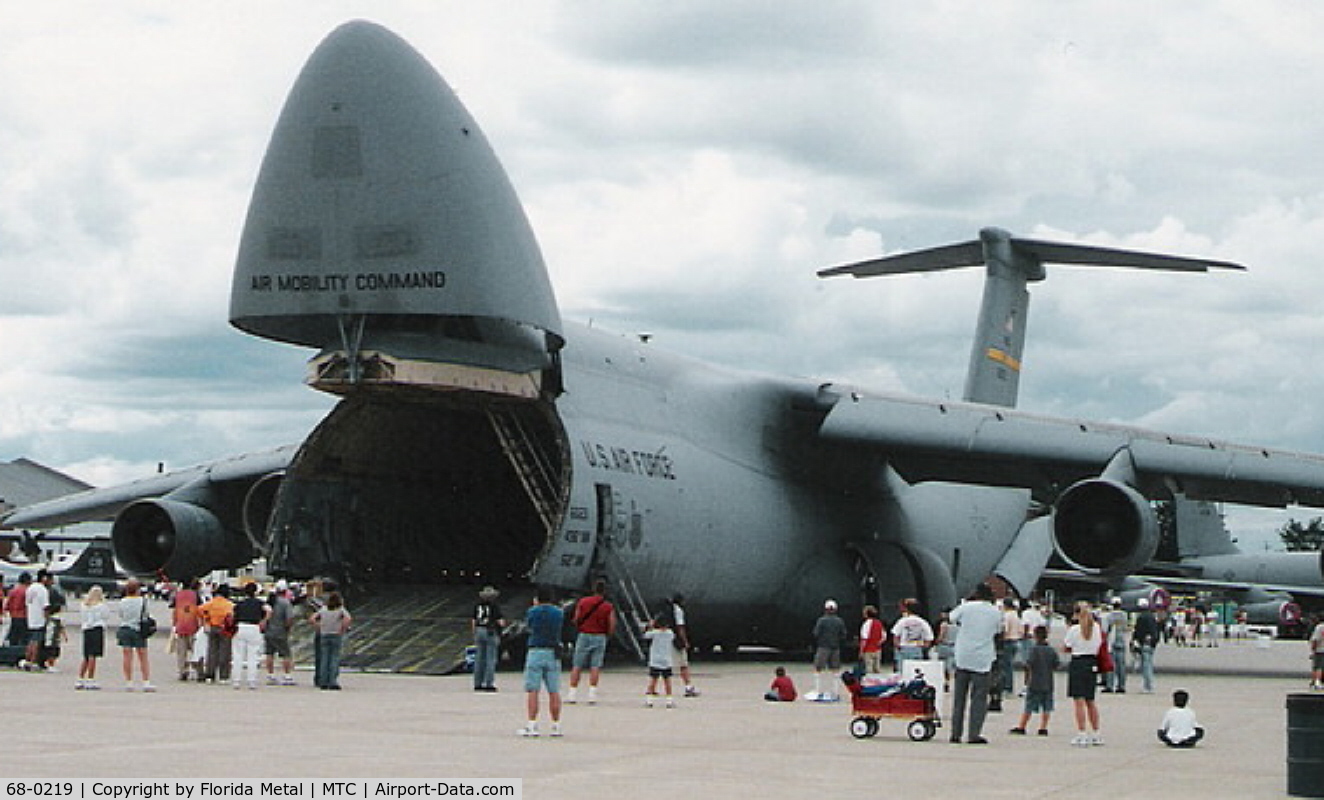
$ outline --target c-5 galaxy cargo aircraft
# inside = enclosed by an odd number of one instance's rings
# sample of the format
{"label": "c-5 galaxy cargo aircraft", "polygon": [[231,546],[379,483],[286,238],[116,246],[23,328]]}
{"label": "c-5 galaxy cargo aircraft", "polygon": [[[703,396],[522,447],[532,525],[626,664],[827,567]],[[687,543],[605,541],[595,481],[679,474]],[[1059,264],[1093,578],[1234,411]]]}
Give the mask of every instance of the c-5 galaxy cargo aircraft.
{"label": "c-5 galaxy cargo aircraft", "polygon": [[1044,278],[1044,264],[1102,264],[1197,271],[1237,265],[1021,239],[991,228],[973,242],[836,268],[824,274],[869,275],[985,264],[986,288],[964,402],[926,400],[725,369],[661,351],[646,341],[563,323],[536,241],[511,185],[475,121],[432,67],[400,38],[372,23],[352,22],[334,31],[313,54],[287,99],[262,165],[242,235],[232,289],[231,324],[257,336],[314,348],[306,381],[343,398],[302,444],[30,506],[9,515],[9,526],[40,527],[111,516],[116,557],[129,570],[181,577],[244,564],[261,553],[273,575],[333,575],[351,586],[460,582],[539,583],[580,591],[598,574],[643,601],[683,592],[693,611],[697,644],[802,646],[825,597],[838,599],[846,615],[914,595],[932,611],[952,604],[991,574],[1028,593],[1054,550],[1087,575],[1126,576],[1151,560],[1159,537],[1150,500],[1173,495],[1254,504],[1324,506],[1324,458],[1014,411],[1025,333],[1028,283]]}

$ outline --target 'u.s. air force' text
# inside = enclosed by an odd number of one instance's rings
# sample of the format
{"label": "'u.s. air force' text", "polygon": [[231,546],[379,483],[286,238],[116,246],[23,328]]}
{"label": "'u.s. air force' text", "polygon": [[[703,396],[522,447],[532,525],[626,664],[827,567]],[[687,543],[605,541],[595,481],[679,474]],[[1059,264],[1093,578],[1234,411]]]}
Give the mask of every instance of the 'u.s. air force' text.
{"label": "'u.s. air force' text", "polygon": [[667,480],[676,480],[671,458],[660,449],[653,453],[616,446],[607,446],[600,443],[581,440],[580,444],[586,461],[590,467]]}

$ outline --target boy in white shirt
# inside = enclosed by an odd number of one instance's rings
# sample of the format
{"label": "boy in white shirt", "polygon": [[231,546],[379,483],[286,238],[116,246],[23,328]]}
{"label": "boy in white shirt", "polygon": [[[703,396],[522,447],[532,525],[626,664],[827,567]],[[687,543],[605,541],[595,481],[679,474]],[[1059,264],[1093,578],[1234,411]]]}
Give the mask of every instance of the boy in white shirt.
{"label": "boy in white shirt", "polygon": [[1157,732],[1158,738],[1170,747],[1183,748],[1193,747],[1204,736],[1204,729],[1200,727],[1193,710],[1187,707],[1190,695],[1184,690],[1176,690],[1173,695],[1174,707],[1166,712],[1160,728]]}

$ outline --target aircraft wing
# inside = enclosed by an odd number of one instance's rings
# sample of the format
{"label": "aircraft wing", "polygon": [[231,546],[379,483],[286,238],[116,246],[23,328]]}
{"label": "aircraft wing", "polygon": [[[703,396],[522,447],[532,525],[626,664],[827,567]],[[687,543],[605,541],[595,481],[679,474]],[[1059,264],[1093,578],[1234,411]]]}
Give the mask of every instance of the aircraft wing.
{"label": "aircraft wing", "polygon": [[1324,456],[1251,447],[1204,438],[1163,433],[1128,426],[1031,414],[994,406],[851,394],[841,396],[819,429],[824,438],[879,450],[897,472],[912,483],[933,480],[1024,487],[1033,490],[1037,499],[1051,503],[1060,491],[1077,481],[1097,476],[1120,451],[1128,450],[1136,473],[1136,489],[1152,499],[1176,491],[1189,498],[1274,507],[1293,505],[1324,507]]}
{"label": "aircraft wing", "polygon": [[47,528],[80,522],[113,519],[118,512],[136,500],[166,496],[175,491],[202,481],[218,484],[259,479],[269,473],[285,469],[290,463],[298,449],[294,444],[272,450],[246,454],[163,474],[116,486],[92,489],[15,509],[0,516],[0,528]]}

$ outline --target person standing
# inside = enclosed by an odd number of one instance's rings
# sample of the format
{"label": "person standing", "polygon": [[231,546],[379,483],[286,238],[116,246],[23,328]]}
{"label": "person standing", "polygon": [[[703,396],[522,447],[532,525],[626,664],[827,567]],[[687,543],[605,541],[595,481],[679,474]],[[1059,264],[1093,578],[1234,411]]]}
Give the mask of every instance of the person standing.
{"label": "person standing", "polygon": [[1149,599],[1141,598],[1137,601],[1138,611],[1131,641],[1139,654],[1139,666],[1142,683],[1142,693],[1149,694],[1154,692],[1154,653],[1160,638],[1160,626],[1154,613],[1149,607]]}
{"label": "person standing", "polygon": [[1018,661],[1023,661],[1022,642],[1025,634],[1023,621],[1015,598],[1009,597],[1003,599],[1003,618],[1001,652],[999,661],[1001,668],[1001,695],[1012,696],[1015,691],[1014,684],[1015,666]]}
{"label": "person standing", "polygon": [[838,616],[838,605],[833,599],[827,599],[823,607],[823,613],[815,623],[812,633],[815,646],[814,665],[814,693],[806,699],[821,701],[836,701],[838,697],[835,691],[825,691],[823,687],[823,671],[829,671],[829,685],[833,685],[833,676],[841,666],[840,651],[847,638],[845,623]]}
{"label": "person standing", "polygon": [[895,669],[899,672],[903,661],[924,659],[926,648],[931,646],[934,636],[931,626],[924,618],[918,615],[919,604],[915,598],[907,598],[900,602],[901,616],[893,626],[891,631],[896,651]]}
{"label": "person standing", "polygon": [[496,692],[495,681],[495,673],[498,660],[502,629],[505,625],[504,617],[496,601],[500,593],[495,587],[488,585],[481,589],[471,617],[471,629],[474,637],[475,651],[473,670],[473,691],[488,692]]}
{"label": "person standing", "polygon": [[881,665],[882,648],[886,635],[885,627],[878,617],[878,609],[872,605],[866,605],[863,610],[863,621],[859,632],[861,665],[865,674],[878,674],[882,672]]}
{"label": "person standing", "polygon": [[317,633],[316,644],[316,674],[320,679],[318,689],[336,691],[341,690],[339,675],[344,638],[352,623],[352,617],[344,605],[343,599],[339,592],[332,591],[327,599],[325,607],[313,613],[312,622]]}
{"label": "person standing", "polygon": [[950,742],[959,743],[967,726],[966,714],[968,709],[968,744],[986,744],[988,740],[981,735],[987,712],[991,670],[996,658],[995,638],[1001,629],[1003,619],[1001,613],[993,606],[994,593],[987,584],[981,583],[975,590],[973,597],[956,607],[951,613],[951,620],[956,629],[953,658],[955,670]]}
{"label": "person standing", "polygon": [[49,587],[52,581],[50,572],[44,568],[37,571],[36,580],[28,587],[25,597],[27,628],[27,640],[26,661],[28,668],[41,669],[40,650],[45,638],[46,614],[51,602]]}
{"label": "person standing", "polygon": [[259,665],[263,651],[263,629],[271,613],[271,608],[257,596],[258,584],[253,580],[243,587],[243,597],[234,607],[232,612],[237,628],[232,644],[232,687],[237,690],[247,681],[249,690],[257,690],[259,683]]}
{"label": "person standing", "polygon": [[26,593],[32,581],[32,575],[24,570],[19,576],[17,585],[11,588],[5,597],[4,610],[9,619],[10,624],[7,634],[6,642],[9,646],[26,648],[28,641],[26,598]]}
{"label": "person standing", "polygon": [[[199,581],[194,579],[186,586],[175,592],[171,600],[172,616],[172,631],[175,636],[175,649],[177,669],[180,681],[187,681],[189,677],[191,655],[200,626],[200,620],[198,615],[199,597],[198,591]],[[202,666],[194,663],[194,671],[198,679],[202,679]]]}
{"label": "person standing", "polygon": [[693,643],[690,637],[687,621],[684,596],[677,592],[673,597],[671,603],[672,617],[672,629],[675,635],[675,645],[674,664],[680,675],[684,686],[684,697],[691,698],[696,697],[700,694],[693,684],[690,668],[689,653]]}
{"label": "person standing", "polygon": [[527,724],[516,732],[519,736],[536,737],[540,735],[538,726],[540,690],[545,687],[548,694],[548,705],[551,722],[550,736],[561,737],[561,699],[559,690],[560,666],[558,651],[561,633],[564,623],[564,613],[556,604],[555,592],[549,587],[538,588],[534,604],[525,615],[529,634],[524,673],[524,686],[526,693]]}
{"label": "person standing", "polygon": [[1105,693],[1126,693],[1126,662],[1129,626],[1129,618],[1122,606],[1122,599],[1114,597],[1111,601],[1111,609],[1103,616],[1102,625],[1113,664],[1113,670],[1105,675]]}
{"label": "person standing", "polygon": [[[282,579],[277,581],[267,603],[271,610],[263,634],[264,656],[264,665],[268,685],[279,685],[292,686],[296,684],[293,674],[293,661],[290,638],[296,619],[288,583]],[[279,679],[275,673],[275,664],[277,656],[281,659],[282,673]]]}
{"label": "person standing", "polygon": [[660,614],[650,622],[642,634],[649,642],[649,654],[648,663],[649,679],[645,696],[645,707],[653,707],[658,679],[663,680],[666,708],[674,708],[674,702],[672,694],[672,676],[674,652],[674,632],[670,626],[670,622],[664,614]]}
{"label": "person standing", "polygon": [[1009,731],[1013,734],[1024,735],[1031,716],[1036,712],[1042,715],[1038,735],[1047,736],[1050,717],[1054,709],[1053,695],[1054,691],[1053,674],[1060,664],[1059,655],[1048,642],[1048,629],[1046,625],[1038,625],[1033,632],[1034,643],[1025,659],[1025,673],[1026,691],[1023,711],[1017,726]]}
{"label": "person standing", "polygon": [[229,682],[231,670],[231,637],[226,631],[226,626],[231,619],[234,604],[229,598],[230,590],[227,584],[223,583],[216,587],[211,599],[199,606],[198,612],[205,630],[207,641],[204,679],[214,682]]}
{"label": "person standing", "polygon": [[1095,700],[1096,678],[1098,663],[1097,655],[1104,642],[1103,633],[1088,602],[1078,602],[1075,611],[1076,623],[1069,628],[1064,640],[1064,648],[1070,656],[1068,679],[1068,696],[1073,700],[1077,733],[1070,743],[1075,746],[1085,747],[1102,745],[1099,714]]}
{"label": "person standing", "polygon": [[109,620],[109,609],[104,600],[104,592],[101,586],[94,585],[88,592],[82,603],[81,613],[82,645],[83,656],[75,688],[81,690],[98,690],[100,687],[96,680],[96,672],[98,661],[104,654],[105,628]]}
{"label": "person standing", "polygon": [[575,704],[581,673],[585,668],[589,670],[588,704],[597,702],[597,689],[609,637],[615,633],[616,615],[613,605],[606,597],[607,584],[604,579],[598,579],[594,585],[594,593],[579,600],[574,609],[573,621],[578,631],[573,651],[569,690],[565,702]]}
{"label": "person standing", "polygon": [[[126,691],[154,692],[155,688],[150,679],[150,666],[147,637],[142,630],[142,620],[148,615],[147,600],[141,593],[141,585],[136,578],[129,578],[125,585],[124,594],[118,604],[119,626],[117,630],[117,642],[122,650],[122,667]],[[134,685],[134,664],[136,660],[142,684]]]}

